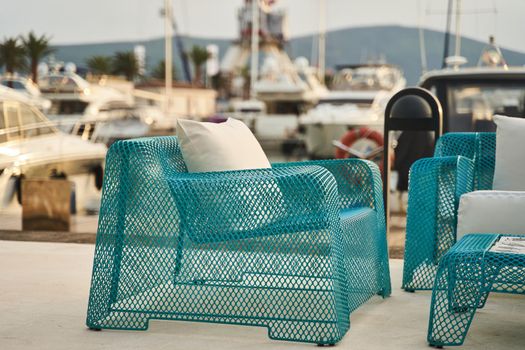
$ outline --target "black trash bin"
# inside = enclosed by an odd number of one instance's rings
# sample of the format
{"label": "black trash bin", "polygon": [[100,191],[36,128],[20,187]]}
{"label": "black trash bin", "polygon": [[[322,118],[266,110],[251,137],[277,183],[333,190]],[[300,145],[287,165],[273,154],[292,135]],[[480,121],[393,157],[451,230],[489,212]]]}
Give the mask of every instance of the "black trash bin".
{"label": "black trash bin", "polygon": [[410,167],[417,159],[432,156],[435,144],[443,132],[442,109],[438,100],[427,89],[412,87],[400,91],[393,96],[388,103],[385,111],[384,130],[384,175],[383,188],[385,211],[388,228],[389,216],[389,187],[391,164],[391,131],[400,131],[401,135],[399,136],[395,154],[395,167],[399,174],[398,183],[398,189],[407,191],[408,187],[408,175]]}

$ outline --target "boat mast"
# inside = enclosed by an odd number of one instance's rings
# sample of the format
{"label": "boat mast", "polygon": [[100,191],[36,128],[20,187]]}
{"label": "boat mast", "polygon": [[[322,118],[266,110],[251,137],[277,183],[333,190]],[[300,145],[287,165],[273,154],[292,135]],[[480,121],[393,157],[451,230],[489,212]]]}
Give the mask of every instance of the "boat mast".
{"label": "boat mast", "polygon": [[251,0],[252,11],[251,46],[251,60],[250,83],[250,98],[255,100],[255,85],[258,78],[258,74],[259,42],[259,0]]}
{"label": "boat mast", "polygon": [[421,4],[419,0],[418,2],[418,15],[419,19],[418,20],[419,42],[420,53],[421,65],[421,69],[424,74],[427,70],[427,60],[426,51],[425,36],[423,26],[423,15],[421,9]]}
{"label": "boat mast", "polygon": [[164,0],[164,9],[165,19],[164,23],[165,29],[165,100],[164,109],[165,115],[169,115],[170,106],[170,102],[172,94],[172,59],[173,61],[172,52],[172,41],[173,31],[171,19],[172,19],[172,7],[171,0]]}
{"label": "boat mast", "polygon": [[319,44],[318,56],[319,54],[318,61],[318,68],[319,80],[323,86],[325,82],[325,68],[326,64],[325,60],[326,50],[326,0],[320,0],[319,11],[320,16],[319,23],[319,41],[318,46]]}
{"label": "boat mast", "polygon": [[455,49],[455,56],[458,57],[460,56],[461,44],[460,26],[461,12],[461,0],[456,0],[456,26]]}
{"label": "boat mast", "polygon": [[444,51],[443,55],[442,68],[446,68],[446,59],[449,55],[449,49],[450,31],[452,12],[452,10],[453,0],[449,0],[448,3],[447,17],[445,34],[444,43]]}

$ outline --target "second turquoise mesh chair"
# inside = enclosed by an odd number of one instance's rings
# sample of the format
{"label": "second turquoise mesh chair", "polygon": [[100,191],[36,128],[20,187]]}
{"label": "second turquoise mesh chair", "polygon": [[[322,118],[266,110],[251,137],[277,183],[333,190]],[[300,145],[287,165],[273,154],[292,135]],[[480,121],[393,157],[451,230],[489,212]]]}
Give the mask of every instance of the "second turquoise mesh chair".
{"label": "second turquoise mesh chair", "polygon": [[456,242],[457,211],[460,196],[466,192],[491,189],[494,171],[495,147],[495,133],[449,133],[441,137],[437,143],[434,157],[421,159],[414,163],[410,172],[406,236],[403,278],[402,287],[407,291],[432,289],[439,261],[442,257]]}
{"label": "second turquoise mesh chair", "polygon": [[188,173],[176,137],[160,137],[116,142],[108,152],[87,319],[87,326],[93,329],[113,329],[146,330],[150,319],[164,319],[237,324],[267,327],[270,338],[332,345],[342,339],[350,325],[350,313],[374,295],[389,296],[390,284],[380,174],[375,164],[360,160],[344,160],[281,164],[269,169],[207,173]]}

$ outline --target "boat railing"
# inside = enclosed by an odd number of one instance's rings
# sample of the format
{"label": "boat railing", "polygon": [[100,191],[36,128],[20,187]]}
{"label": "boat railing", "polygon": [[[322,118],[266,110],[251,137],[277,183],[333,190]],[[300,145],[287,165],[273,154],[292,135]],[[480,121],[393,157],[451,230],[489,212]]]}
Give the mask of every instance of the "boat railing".
{"label": "boat railing", "polygon": [[[70,130],[66,134],[81,127],[82,125],[91,124],[106,124],[118,120],[135,119],[140,120],[141,118],[137,116],[133,118],[109,118],[105,119],[95,118],[67,119],[67,118],[30,123],[20,126],[15,126],[4,128],[0,128],[0,137],[5,135],[14,134],[18,134],[32,130],[44,128],[52,128],[52,133],[56,133],[66,130]],[[164,118],[176,120],[179,119],[195,119],[193,116],[178,113],[174,116],[164,116]]]}
{"label": "boat railing", "polygon": [[81,119],[83,120],[66,120],[46,121],[31,123],[26,124],[22,126],[16,126],[4,128],[0,128],[0,136],[28,131],[36,129],[48,128],[52,128],[52,133],[58,133],[61,128],[68,127],[74,127],[77,125],[87,124],[94,123],[105,122],[105,121],[94,119],[87,120]]}
{"label": "boat railing", "polygon": [[57,132],[55,123],[48,121],[42,121],[44,122],[33,123],[21,126],[17,126],[5,128],[0,129],[0,136],[5,135],[16,133],[18,133],[31,130],[45,128],[52,128],[53,132]]}

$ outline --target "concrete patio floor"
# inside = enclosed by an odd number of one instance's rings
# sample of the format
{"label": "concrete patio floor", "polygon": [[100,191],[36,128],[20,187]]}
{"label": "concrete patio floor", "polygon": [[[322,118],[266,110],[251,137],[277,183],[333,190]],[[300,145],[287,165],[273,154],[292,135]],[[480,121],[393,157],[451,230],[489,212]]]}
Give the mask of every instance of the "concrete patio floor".
{"label": "concrete patio floor", "polygon": [[[115,331],[104,330],[99,333],[87,330],[84,324],[86,312],[94,246],[86,244],[42,243],[0,241],[0,349],[171,349],[246,349],[313,349],[314,345],[272,341],[267,338],[266,329],[262,328],[170,321],[150,321],[150,328],[147,332]],[[402,270],[402,260],[391,260],[393,295],[389,299],[374,298],[352,315],[350,330],[337,349],[428,349],[426,338],[430,296],[430,292],[406,293],[399,290]],[[525,299],[519,296],[495,295],[489,298],[486,307],[477,313],[463,349],[523,349],[525,345]]]}

